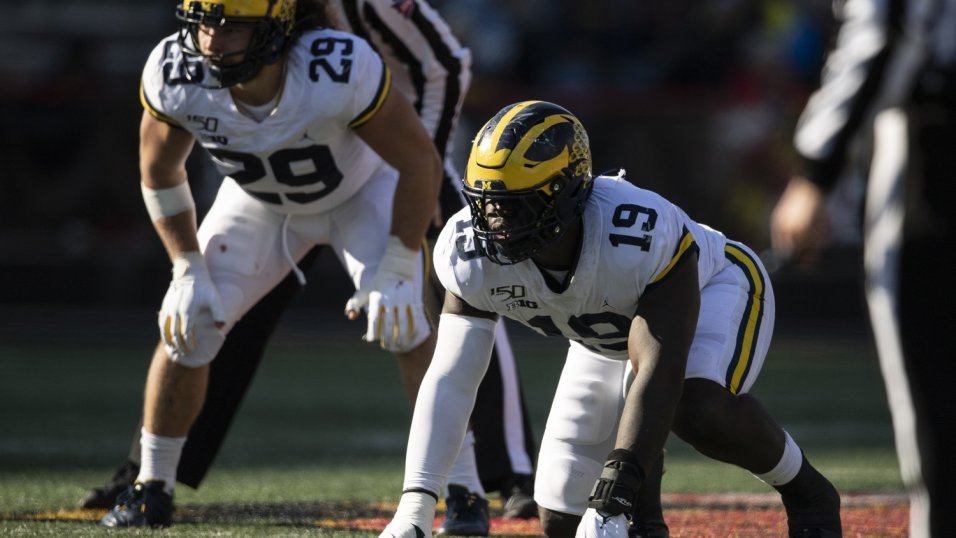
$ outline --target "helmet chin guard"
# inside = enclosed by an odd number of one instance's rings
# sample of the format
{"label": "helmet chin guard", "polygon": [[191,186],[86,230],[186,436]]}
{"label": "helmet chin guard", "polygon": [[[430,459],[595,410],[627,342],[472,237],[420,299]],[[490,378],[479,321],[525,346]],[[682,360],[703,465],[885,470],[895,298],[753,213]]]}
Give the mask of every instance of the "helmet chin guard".
{"label": "helmet chin guard", "polygon": [[559,239],[581,215],[592,186],[590,149],[586,132],[578,119],[562,107],[542,101],[527,101],[505,107],[481,129],[473,144],[464,180],[463,190],[471,210],[473,227],[478,246],[491,261],[505,266],[527,260],[541,249]]}

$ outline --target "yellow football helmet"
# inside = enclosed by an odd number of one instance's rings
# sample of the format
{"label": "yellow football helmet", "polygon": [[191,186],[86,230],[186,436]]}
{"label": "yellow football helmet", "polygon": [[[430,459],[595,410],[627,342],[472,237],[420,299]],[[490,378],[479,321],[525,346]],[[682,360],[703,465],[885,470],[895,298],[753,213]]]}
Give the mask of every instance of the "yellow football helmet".
{"label": "yellow football helmet", "polygon": [[[185,55],[204,59],[218,85],[205,85],[213,87],[227,87],[250,80],[258,74],[262,66],[276,62],[292,43],[292,33],[296,15],[296,0],[214,0],[208,1],[184,0],[175,13],[180,21],[179,40]],[[226,64],[220,57],[214,62],[204,55],[199,47],[198,36],[199,28],[204,25],[221,26],[225,24],[237,24],[250,25],[255,29],[246,50],[231,53],[226,56],[242,56],[242,62]],[[201,74],[186,69],[186,76],[193,82],[202,83]]]}
{"label": "yellow football helmet", "polygon": [[551,103],[540,101],[526,101],[506,106],[483,126],[473,143],[465,174],[463,190],[471,210],[473,229],[480,249],[494,262],[505,265],[520,262],[530,257],[537,251],[560,237],[581,214],[592,187],[591,156],[587,133],[578,119],[566,109]]}

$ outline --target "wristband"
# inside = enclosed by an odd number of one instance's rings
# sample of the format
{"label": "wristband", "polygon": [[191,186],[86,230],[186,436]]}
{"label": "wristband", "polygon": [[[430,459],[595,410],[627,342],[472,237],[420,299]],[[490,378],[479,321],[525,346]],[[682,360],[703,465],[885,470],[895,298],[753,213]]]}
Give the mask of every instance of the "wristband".
{"label": "wristband", "polygon": [[152,221],[167,217],[171,217],[195,208],[195,204],[187,181],[173,187],[162,189],[154,189],[141,183],[141,190],[147,211]]}

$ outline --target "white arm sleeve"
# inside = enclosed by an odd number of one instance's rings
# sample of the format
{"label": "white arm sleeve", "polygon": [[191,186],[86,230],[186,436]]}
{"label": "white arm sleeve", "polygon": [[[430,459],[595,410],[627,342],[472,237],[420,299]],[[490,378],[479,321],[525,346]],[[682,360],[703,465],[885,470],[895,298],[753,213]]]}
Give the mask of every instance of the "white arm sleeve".
{"label": "white arm sleeve", "polygon": [[448,472],[459,452],[465,435],[479,385],[488,367],[494,342],[495,320],[452,314],[441,314],[434,356],[420,387],[413,416],[406,455],[404,490],[422,489],[441,495]]}

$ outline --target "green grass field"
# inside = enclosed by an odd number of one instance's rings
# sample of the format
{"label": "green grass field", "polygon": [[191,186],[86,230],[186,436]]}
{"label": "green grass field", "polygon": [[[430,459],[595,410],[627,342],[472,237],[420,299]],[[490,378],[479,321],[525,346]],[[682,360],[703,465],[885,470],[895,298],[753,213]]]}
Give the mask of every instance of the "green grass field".
{"label": "green grass field", "polygon": [[[185,522],[163,532],[169,536],[376,536],[376,532],[333,530],[316,523],[347,502],[396,501],[400,491],[404,449],[411,412],[397,383],[397,368],[388,354],[358,340],[362,327],[334,323],[335,331],[318,329],[330,316],[297,313],[280,328],[213,470],[201,489],[177,488],[177,505],[187,508]],[[73,509],[85,489],[104,482],[123,459],[140,413],[142,386],[153,337],[150,312],[80,312],[52,315],[32,311],[19,316],[7,315],[0,331],[0,536],[103,536],[109,532],[90,523],[91,516],[44,516],[51,511]],[[892,443],[892,432],[874,351],[867,338],[789,337],[777,338],[754,392],[801,444],[811,459],[844,492],[900,492],[901,484]],[[744,471],[706,459],[672,436],[668,446],[664,492],[767,492],[771,490]],[[536,434],[540,436],[563,359],[563,344],[512,328],[519,366]]]}

